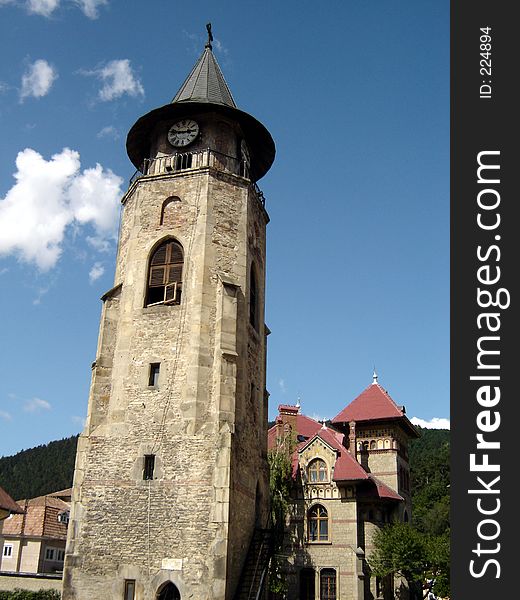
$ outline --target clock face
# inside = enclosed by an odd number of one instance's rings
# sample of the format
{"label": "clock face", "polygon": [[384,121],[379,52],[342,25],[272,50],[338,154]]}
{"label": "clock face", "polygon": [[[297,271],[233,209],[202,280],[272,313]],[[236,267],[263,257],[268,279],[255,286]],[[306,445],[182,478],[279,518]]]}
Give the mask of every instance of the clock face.
{"label": "clock face", "polygon": [[168,132],[168,140],[171,145],[177,147],[184,147],[192,143],[197,137],[199,133],[199,126],[194,120],[188,119],[184,119],[175,123],[174,123]]}

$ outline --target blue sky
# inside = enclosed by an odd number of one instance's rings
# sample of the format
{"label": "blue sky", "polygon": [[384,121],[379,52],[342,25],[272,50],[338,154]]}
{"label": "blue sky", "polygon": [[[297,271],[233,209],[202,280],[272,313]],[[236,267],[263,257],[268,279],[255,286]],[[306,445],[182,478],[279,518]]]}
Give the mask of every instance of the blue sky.
{"label": "blue sky", "polygon": [[173,0],[0,0],[0,37],[3,46],[0,73],[0,310],[2,314],[0,376],[0,456],[80,432],[86,412],[91,364],[95,357],[102,294],[112,287],[120,197],[134,171],[125,151],[126,133],[139,116],[170,101],[204,48],[206,22],[213,22],[214,51],[239,107],[264,122],[278,147],[275,165],[259,183],[266,197],[269,215],[266,321],[269,327],[268,380],[271,419],[279,403],[301,402],[303,412],[322,419],[334,416],[370,383],[374,364],[381,384],[412,418],[449,418],[449,3],[445,0],[286,2],[177,2]]}

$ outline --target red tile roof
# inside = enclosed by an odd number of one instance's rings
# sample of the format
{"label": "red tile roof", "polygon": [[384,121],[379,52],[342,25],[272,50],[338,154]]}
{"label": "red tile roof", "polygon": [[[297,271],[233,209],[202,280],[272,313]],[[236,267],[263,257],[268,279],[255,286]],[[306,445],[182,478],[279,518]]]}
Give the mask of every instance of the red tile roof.
{"label": "red tile roof", "polygon": [[334,468],[333,481],[344,481],[355,480],[355,481],[368,479],[368,475],[361,465],[357,461],[346,449],[343,449],[337,457]]}
{"label": "red tile roof", "polygon": [[368,475],[368,481],[362,485],[358,487],[357,496],[360,499],[367,499],[374,500],[372,499],[398,501],[404,501],[404,499],[394,490],[370,473]]}
{"label": "red tile roof", "polygon": [[369,473],[369,478],[375,483],[378,497],[382,499],[389,499],[401,501],[405,501],[400,495],[387,485],[373,475]]}
{"label": "red tile roof", "polygon": [[[301,435],[306,438],[310,438],[315,435],[315,433],[321,429],[322,424],[304,415],[296,414],[295,417],[295,425],[296,431],[292,432],[296,435]],[[271,449],[276,445],[277,431],[277,426],[276,424],[268,430],[268,448]],[[282,420],[279,415],[276,420],[277,423],[282,423]],[[284,422],[291,422],[290,419]],[[293,409],[297,407],[289,407]]]}
{"label": "red tile roof", "polygon": [[58,516],[61,512],[70,511],[70,504],[58,498],[48,495],[26,500],[18,500],[19,504],[24,508],[25,515],[15,515],[10,519],[3,522],[3,535],[26,535],[38,537],[46,536],[66,540],[67,528],[66,524],[58,521]]}
{"label": "red tile roof", "polygon": [[337,456],[334,467],[333,481],[362,480],[369,479],[366,472],[352,455],[348,451],[343,444],[344,435],[330,428],[322,426],[313,437],[300,445],[297,452],[301,452],[317,438],[320,438],[337,452]]}
{"label": "red tile roof", "polygon": [[356,398],[341,411],[337,416],[332,419],[332,423],[348,422],[355,421],[362,421],[403,417],[405,412],[396,405],[396,404],[386,391],[377,383],[372,383]]}
{"label": "red tile roof", "polygon": [[25,511],[11,498],[7,492],[0,487],[0,509],[7,511],[14,514],[21,514]]}

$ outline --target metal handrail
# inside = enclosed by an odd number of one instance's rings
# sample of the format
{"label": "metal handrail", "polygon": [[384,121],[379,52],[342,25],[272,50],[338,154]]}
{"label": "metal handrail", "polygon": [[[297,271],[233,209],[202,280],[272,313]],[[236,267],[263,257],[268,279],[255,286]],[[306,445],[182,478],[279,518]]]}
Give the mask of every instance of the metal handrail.
{"label": "metal handrail", "polygon": [[[250,587],[248,594],[248,600],[252,600],[252,594],[253,592],[259,565],[262,555],[263,550],[265,545],[265,530],[261,530],[263,535],[263,539],[262,540],[257,554],[257,558]],[[263,571],[260,580],[260,589],[263,582],[264,574]],[[258,592],[255,596],[255,598],[258,598]]]}
{"label": "metal handrail", "polygon": [[[211,168],[241,176],[246,179],[250,179],[249,166],[247,162],[221,152],[205,148],[207,149],[188,152],[179,153],[151,158],[145,158],[140,169],[135,171],[129,181],[129,187],[142,176],[161,175],[205,168]],[[263,193],[255,182],[251,182],[251,186],[263,208],[265,208],[265,198]]]}

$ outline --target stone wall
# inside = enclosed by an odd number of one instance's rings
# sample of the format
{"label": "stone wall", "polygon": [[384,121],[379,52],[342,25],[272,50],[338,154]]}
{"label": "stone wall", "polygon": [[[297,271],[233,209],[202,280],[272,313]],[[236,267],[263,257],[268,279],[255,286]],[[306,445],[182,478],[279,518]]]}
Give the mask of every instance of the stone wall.
{"label": "stone wall", "polygon": [[12,591],[16,589],[20,589],[30,591],[49,590],[53,589],[61,592],[62,582],[61,575],[53,576],[44,576],[33,574],[8,574],[2,573],[0,576],[0,590],[5,591]]}
{"label": "stone wall", "polygon": [[[209,169],[188,173],[143,177],[125,195],[114,288],[105,296],[96,361],[94,365],[87,424],[79,441],[64,582],[64,600],[93,598],[100,600],[123,596],[124,579],[136,579],[136,600],[153,597],[163,581],[173,581],[183,596],[219,600],[232,598],[256,519],[259,493],[266,499],[265,340],[263,317],[265,270],[265,226],[268,218],[245,179]],[[181,304],[145,307],[149,256],[160,241],[172,237],[180,242],[185,252]],[[249,280],[252,261],[257,269],[261,319],[257,332],[249,324]],[[155,455],[154,480],[143,481],[144,455]],[[149,363],[160,363],[158,386],[148,386]],[[162,223],[163,205],[172,195],[178,199]]]}

